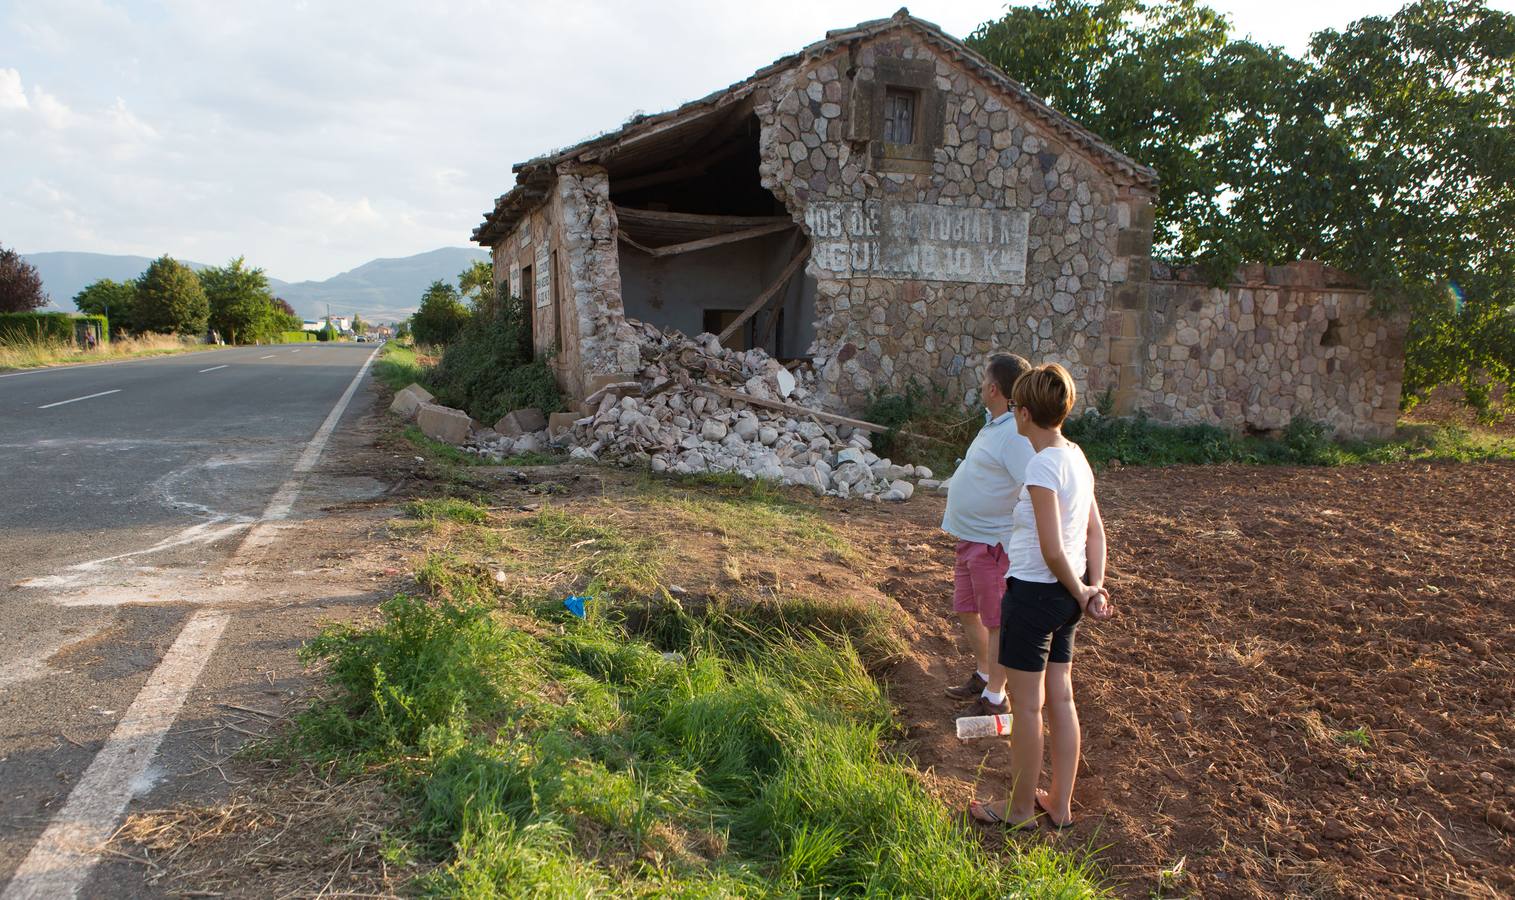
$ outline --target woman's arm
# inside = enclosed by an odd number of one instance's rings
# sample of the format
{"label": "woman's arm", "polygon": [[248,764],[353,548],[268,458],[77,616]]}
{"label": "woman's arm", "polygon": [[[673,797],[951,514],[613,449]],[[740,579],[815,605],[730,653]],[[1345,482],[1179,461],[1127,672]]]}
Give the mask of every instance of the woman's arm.
{"label": "woman's arm", "polygon": [[1089,585],[1097,587],[1103,587],[1106,571],[1106,537],[1101,514],[1098,507],[1097,500],[1091,499],[1086,550]]}
{"label": "woman's arm", "polygon": [[1027,486],[1032,503],[1038,539],[1043,558],[1051,572],[1083,607],[1092,596],[1098,593],[1099,589],[1087,585],[1073,572],[1062,544],[1060,517],[1060,505],[1056,494],[1052,489],[1040,486]]}

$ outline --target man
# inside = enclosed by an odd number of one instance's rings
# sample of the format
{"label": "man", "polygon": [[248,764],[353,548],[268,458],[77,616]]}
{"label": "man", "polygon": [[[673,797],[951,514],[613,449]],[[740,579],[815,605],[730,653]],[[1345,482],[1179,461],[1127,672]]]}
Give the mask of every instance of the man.
{"label": "man", "polygon": [[1007,672],[998,662],[1001,605],[1008,562],[1006,547],[1012,525],[1012,515],[1025,475],[1026,466],[1036,451],[1017,429],[1010,399],[1015,381],[1032,367],[1019,355],[1000,353],[991,356],[985,367],[980,392],[986,411],[986,424],[977,435],[951,479],[942,529],[957,538],[953,605],[977,661],[977,670],[962,684],[947,688],[949,698],[973,701],[965,715],[992,715],[1010,712],[1005,693]]}

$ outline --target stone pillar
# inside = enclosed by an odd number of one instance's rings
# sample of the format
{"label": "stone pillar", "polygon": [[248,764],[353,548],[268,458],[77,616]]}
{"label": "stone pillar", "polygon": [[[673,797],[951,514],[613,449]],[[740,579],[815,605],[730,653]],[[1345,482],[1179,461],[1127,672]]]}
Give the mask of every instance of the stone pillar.
{"label": "stone pillar", "polygon": [[1151,197],[1128,190],[1117,204],[1118,225],[1115,270],[1124,272],[1124,278],[1114,290],[1114,302],[1106,314],[1105,337],[1111,374],[1106,382],[1113,391],[1115,415],[1128,415],[1134,412],[1143,386],[1149,336],[1150,281],[1153,210]]}
{"label": "stone pillar", "polygon": [[568,277],[563,303],[567,314],[563,351],[566,364],[560,371],[566,392],[578,399],[604,384],[631,379],[640,365],[636,337],[625,319],[619,271],[618,225],[609,195],[609,177],[601,166],[565,165],[558,169],[556,189],[561,206],[560,244]]}

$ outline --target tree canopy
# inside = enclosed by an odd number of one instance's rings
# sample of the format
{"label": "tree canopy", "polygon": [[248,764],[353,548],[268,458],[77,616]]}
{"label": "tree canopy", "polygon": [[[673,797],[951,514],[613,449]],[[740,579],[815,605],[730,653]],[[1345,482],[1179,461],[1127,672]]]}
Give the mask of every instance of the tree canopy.
{"label": "tree canopy", "polygon": [[107,318],[112,335],[138,330],[135,313],[136,299],[136,288],[133,282],[119,282],[108,279],[100,279],[83,288],[74,298],[75,307],[84,313],[102,315]]}
{"label": "tree canopy", "polygon": [[0,247],[0,312],[30,312],[47,304],[50,300],[44,289],[41,277],[36,268],[13,249]]}
{"label": "tree canopy", "polygon": [[411,331],[416,342],[422,344],[445,345],[453,339],[469,316],[469,311],[460,300],[458,290],[438,279],[424,293],[418,310],[411,318]]}
{"label": "tree canopy", "polygon": [[199,279],[193,271],[183,264],[166,255],[153,261],[135,281],[136,295],[136,325],[143,331],[197,335],[205,333],[210,313],[209,301]]}
{"label": "tree canopy", "polygon": [[975,31],[968,43],[1015,78],[1130,156],[1156,167],[1162,180],[1153,251],[1181,264],[1198,263],[1219,279],[1242,261],[1274,263],[1313,257],[1354,273],[1384,299],[1413,309],[1405,385],[1407,401],[1440,383],[1457,382],[1475,404],[1488,395],[1484,378],[1510,383],[1515,367],[1515,206],[1515,16],[1488,9],[1482,0],[1417,0],[1390,17],[1369,17],[1316,35],[1303,58],[1234,37],[1227,18],[1193,0],[1051,0],[1038,8],[1015,7]]}
{"label": "tree canopy", "polygon": [[199,273],[199,278],[209,302],[209,326],[220,333],[228,343],[274,342],[281,332],[299,328],[299,320],[279,306],[272,294],[263,268],[248,268],[243,257],[237,257],[224,266],[207,268]]}

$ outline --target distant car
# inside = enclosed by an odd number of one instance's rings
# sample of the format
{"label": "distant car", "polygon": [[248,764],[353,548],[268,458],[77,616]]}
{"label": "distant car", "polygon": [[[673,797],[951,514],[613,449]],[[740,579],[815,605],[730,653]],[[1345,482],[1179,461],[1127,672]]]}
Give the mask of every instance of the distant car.
{"label": "distant car", "polygon": [[355,342],[367,342],[368,338],[363,335],[359,335],[355,337]]}

